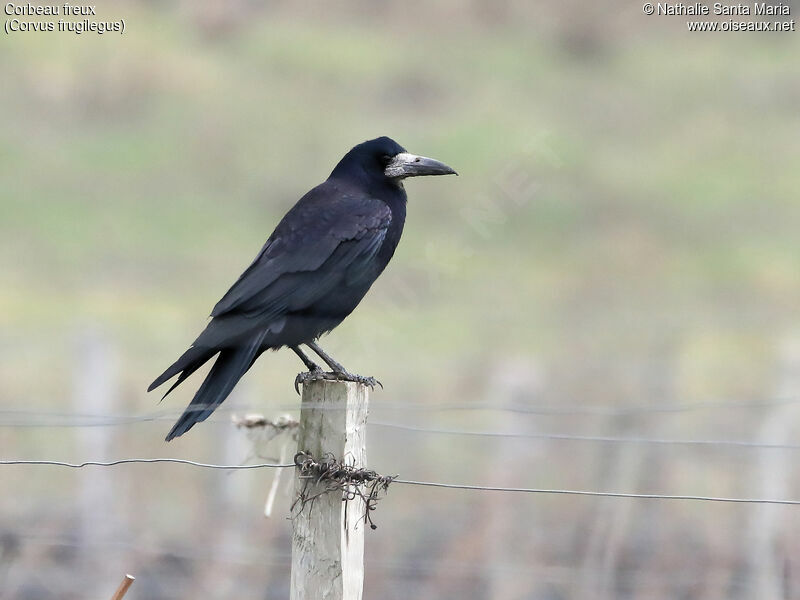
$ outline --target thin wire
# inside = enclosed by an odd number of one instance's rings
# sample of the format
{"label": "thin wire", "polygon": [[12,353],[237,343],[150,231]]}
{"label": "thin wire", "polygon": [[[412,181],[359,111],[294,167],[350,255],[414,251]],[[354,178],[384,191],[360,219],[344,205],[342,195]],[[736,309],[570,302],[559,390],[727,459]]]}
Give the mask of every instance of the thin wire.
{"label": "thin wire", "polygon": [[245,465],[228,465],[204,463],[185,459],[167,458],[131,458],[111,461],[87,461],[79,463],[75,463],[51,460],[0,460],[0,466],[11,465],[36,465],[57,466],[73,468],[83,468],[89,466],[109,467],[124,464],[135,464],[170,463],[181,464],[210,469],[231,470],[244,470],[266,468],[284,468],[295,467],[294,463],[281,464],[271,463],[261,463]]}
{"label": "thin wire", "polygon": [[[514,438],[606,443],[669,445],[725,446],[746,448],[800,450],[800,444],[785,443],[781,444],[738,440],[712,439],[678,439],[634,437],[580,435],[561,433],[533,433],[465,430],[442,428],[430,428],[378,420],[371,420],[368,425],[420,433],[485,437]],[[181,411],[167,411],[136,416],[31,412],[11,410],[0,410],[0,427],[88,427],[124,426],[132,424],[161,421],[170,422],[179,415]],[[212,417],[206,422],[220,424],[230,424],[229,419],[216,419]],[[16,416],[15,420],[4,419],[3,414]],[[48,417],[55,417],[66,421],[43,420]],[[78,419],[89,419],[89,422],[77,422]],[[235,412],[237,408],[232,408],[227,412]]]}
{"label": "thin wire", "polygon": [[[184,408],[159,411],[138,415],[123,415],[38,411],[30,411],[11,409],[0,410],[0,427],[66,427],[93,427],[120,426],[139,423],[163,421],[168,422],[173,421],[184,412]],[[219,414],[239,411],[243,412],[250,409],[244,407],[224,407],[216,410]],[[230,422],[226,419],[220,419],[212,417],[208,422]]]}
{"label": "thin wire", "polygon": [[535,433],[484,431],[431,428],[381,421],[372,421],[369,425],[422,433],[487,437],[536,439],[589,442],[677,445],[729,446],[751,448],[800,450],[800,444],[779,444],[733,440],[716,440],[678,439],[580,435],[553,433]]}
{"label": "thin wire", "polygon": [[[759,408],[781,406],[800,402],[800,398],[774,398],[761,400],[719,400],[700,402],[653,405],[644,404],[627,406],[559,405],[555,406],[535,405],[527,406],[523,405],[507,406],[488,403],[437,403],[381,402],[379,408],[390,410],[403,410],[423,412],[484,410],[489,411],[501,411],[524,414],[563,416],[574,415],[597,416],[629,416],[639,414],[676,413],[700,410],[724,408]],[[326,410],[344,409],[344,404],[339,405],[327,403],[323,405],[305,402],[304,406]],[[296,409],[298,406],[280,405],[278,409],[285,410]]]}
{"label": "thin wire", "polygon": [[475,485],[456,484],[398,479],[394,479],[392,483],[418,486],[479,491],[508,492],[523,493],[585,496],[642,499],[677,500],[686,500],[729,503],[760,504],[800,505],[800,500],[763,499],[757,498],[740,498],[685,495],[646,494],[558,489],[479,486]]}
{"label": "thin wire", "polygon": [[[398,479],[393,479],[391,483],[418,486],[478,491],[566,495],[642,499],[681,500],[734,503],[757,504],[800,505],[800,500],[720,497],[692,495],[643,494],[631,493],[558,489],[484,486]],[[0,460],[0,465],[42,465],[81,468],[89,466],[109,467],[122,464],[139,463],[174,463],[212,469],[229,470],[241,470],[267,468],[284,468],[295,467],[295,463],[289,464],[261,463],[248,465],[226,465],[203,463],[184,459],[166,458],[135,458],[110,461],[87,461],[80,463],[74,463],[50,460]]]}
{"label": "thin wire", "polygon": [[[382,402],[378,408],[389,410],[402,410],[418,412],[459,411],[501,411],[524,414],[563,416],[575,415],[594,416],[629,416],[638,414],[673,413],[712,409],[757,408],[780,406],[800,402],[800,398],[771,398],[773,399],[730,401],[718,400],[701,402],[652,405],[644,404],[628,406],[588,406],[584,405],[532,406],[505,406],[487,403],[440,403]],[[140,415],[107,415],[75,414],[60,412],[37,412],[9,409],[0,410],[0,426],[20,427],[31,426],[108,426],[153,421],[170,420],[183,412],[183,408]],[[346,405],[306,403],[306,407],[324,410],[341,410]],[[272,408],[279,410],[297,410],[300,404],[284,404]],[[56,417],[55,421],[44,421],[49,417]],[[237,409],[232,407],[226,410],[229,412]],[[199,411],[205,407],[194,407]],[[239,406],[238,410],[248,410]]]}

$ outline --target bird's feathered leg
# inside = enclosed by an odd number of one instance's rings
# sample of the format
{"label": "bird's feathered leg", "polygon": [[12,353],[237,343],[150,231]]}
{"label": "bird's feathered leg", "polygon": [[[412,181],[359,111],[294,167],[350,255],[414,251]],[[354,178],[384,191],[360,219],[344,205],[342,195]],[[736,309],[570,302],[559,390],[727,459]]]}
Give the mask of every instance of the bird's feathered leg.
{"label": "bird's feathered leg", "polygon": [[330,379],[355,382],[370,386],[372,389],[376,385],[383,387],[381,382],[372,377],[367,377],[350,373],[339,363],[324,351],[317,343],[313,341],[305,344],[310,348],[332,369],[332,373],[310,374],[314,379]]}
{"label": "bird's feathered leg", "polygon": [[299,346],[289,346],[294,351],[304,364],[309,371],[321,371],[322,369],[315,363],[301,350]]}
{"label": "bird's feathered leg", "polygon": [[318,373],[322,373],[322,369],[315,363],[297,346],[289,346],[297,355],[301,359],[308,370],[309,371],[298,374],[295,380],[294,385],[296,391],[299,395],[299,384],[308,381],[310,381],[309,376],[313,376]]}

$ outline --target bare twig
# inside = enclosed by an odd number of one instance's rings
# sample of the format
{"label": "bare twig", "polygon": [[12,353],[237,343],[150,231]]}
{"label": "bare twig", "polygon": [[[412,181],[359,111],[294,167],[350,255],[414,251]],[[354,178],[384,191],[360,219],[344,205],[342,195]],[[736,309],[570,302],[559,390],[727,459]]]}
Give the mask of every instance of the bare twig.
{"label": "bare twig", "polygon": [[[279,469],[274,472],[273,478],[265,504],[264,515],[268,519],[271,515],[274,502],[280,483],[281,477],[283,470]],[[280,455],[279,462],[283,463],[287,460],[288,440],[285,440],[280,449]]]}
{"label": "bare twig", "polygon": [[126,594],[128,590],[136,578],[130,574],[126,574],[123,580],[110,600],[121,600]]}

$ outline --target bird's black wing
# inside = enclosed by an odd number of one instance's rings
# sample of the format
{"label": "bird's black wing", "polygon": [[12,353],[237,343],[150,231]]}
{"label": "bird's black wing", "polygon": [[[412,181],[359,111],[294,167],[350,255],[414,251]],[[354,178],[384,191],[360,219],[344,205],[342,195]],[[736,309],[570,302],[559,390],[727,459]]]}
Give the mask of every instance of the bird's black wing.
{"label": "bird's black wing", "polygon": [[255,317],[262,322],[290,310],[300,310],[316,301],[345,278],[351,280],[370,267],[385,238],[392,217],[390,209],[384,202],[365,194],[345,194],[332,187],[331,182],[327,182],[308,193],[288,212],[252,263],[216,305],[210,315],[215,318],[238,314]]}

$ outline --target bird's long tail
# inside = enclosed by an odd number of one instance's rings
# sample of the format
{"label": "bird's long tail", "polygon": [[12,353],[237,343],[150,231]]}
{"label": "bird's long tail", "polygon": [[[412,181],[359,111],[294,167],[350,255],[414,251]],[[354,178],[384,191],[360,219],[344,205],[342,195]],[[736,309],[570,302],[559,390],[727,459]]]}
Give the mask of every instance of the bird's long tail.
{"label": "bird's long tail", "polygon": [[152,391],[180,372],[180,376],[176,381],[167,391],[162,397],[162,400],[181,383],[215,355],[218,351],[202,347],[192,346],[157,378],[150,384],[147,390],[148,392]]}
{"label": "bird's long tail", "polygon": [[[241,377],[246,373],[259,353],[260,347],[266,332],[259,332],[243,340],[236,347],[223,349],[189,405],[166,437],[166,442],[185,433],[197,423],[205,420],[225,400]],[[213,354],[192,353],[191,347],[180,359],[151,384],[149,389],[153,389],[180,371],[180,376],[167,393],[168,393],[206,362]]]}

